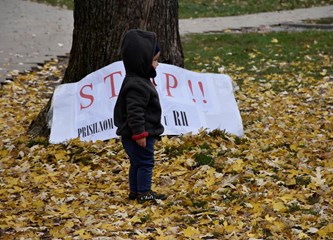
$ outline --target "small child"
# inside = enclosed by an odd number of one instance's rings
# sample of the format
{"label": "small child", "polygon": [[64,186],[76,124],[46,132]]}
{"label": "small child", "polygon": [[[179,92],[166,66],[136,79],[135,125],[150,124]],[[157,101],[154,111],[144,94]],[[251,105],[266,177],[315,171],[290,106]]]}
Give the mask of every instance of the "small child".
{"label": "small child", "polygon": [[155,69],[158,65],[158,60],[160,53],[155,33],[136,29],[132,29],[125,33],[121,45],[121,53],[124,65],[126,71],[126,75],[122,84],[114,110],[114,120],[117,127],[117,135],[121,136],[121,140],[124,148],[130,160],[129,179],[129,185],[130,189],[129,200],[136,200],[141,203],[158,199],[162,200],[166,199],[166,195],[156,193],[151,190],[152,182],[152,175],[154,164],[154,146],[155,138],[162,134],[164,130],[161,120],[161,108],[158,94],[151,80],[157,75]]}

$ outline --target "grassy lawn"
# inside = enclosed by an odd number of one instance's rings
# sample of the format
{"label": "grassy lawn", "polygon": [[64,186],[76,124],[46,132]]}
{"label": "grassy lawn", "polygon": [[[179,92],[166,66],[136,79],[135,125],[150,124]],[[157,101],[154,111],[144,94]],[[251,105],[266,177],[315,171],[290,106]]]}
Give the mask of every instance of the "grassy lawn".
{"label": "grassy lawn", "polygon": [[[294,73],[297,74],[301,73],[305,75],[319,78],[322,70],[320,65],[314,65],[319,62],[325,62],[324,56],[332,56],[331,52],[333,47],[333,32],[315,31],[306,31],[302,32],[277,32],[261,34],[262,33],[234,34],[229,33],[221,34],[202,34],[186,36],[183,40],[183,44],[185,56],[185,64],[186,68],[198,71],[215,72],[221,72],[224,67],[224,72],[231,73],[235,66],[242,67],[237,71],[253,73],[260,77],[272,74]],[[313,68],[305,70],[309,64],[314,64]],[[332,73],[332,67],[328,69]]]}
{"label": "grassy lawn", "polygon": [[[258,1],[250,0],[251,1],[245,0],[179,0],[179,14],[180,18],[186,18],[211,17],[215,17],[228,16],[239,15],[262,12],[285,10],[293,9],[298,8],[306,8],[314,6],[321,6],[326,5],[333,4],[333,0],[278,0],[280,1],[272,0],[262,0]],[[73,0],[32,0],[37,2],[48,3],[54,5],[66,7],[73,10]]]}

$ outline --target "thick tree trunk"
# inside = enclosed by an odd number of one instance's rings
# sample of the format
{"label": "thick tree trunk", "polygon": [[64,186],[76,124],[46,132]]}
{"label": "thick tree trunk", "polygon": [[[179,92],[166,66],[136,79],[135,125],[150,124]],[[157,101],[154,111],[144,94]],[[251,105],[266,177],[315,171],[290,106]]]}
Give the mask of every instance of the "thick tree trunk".
{"label": "thick tree trunk", "polygon": [[[183,55],[178,24],[178,0],[143,0],[139,1],[135,0],[83,0],[74,0],[74,26],[72,44],[68,65],[62,83],[71,83],[79,81],[88,74],[120,59],[119,50],[121,38],[124,32],[130,29],[137,28],[155,32],[161,47],[161,62],[168,63],[179,66],[183,66]],[[50,132],[47,122],[50,116],[49,111],[51,104],[51,98],[48,103],[29,127],[28,133],[33,136],[48,136]]]}

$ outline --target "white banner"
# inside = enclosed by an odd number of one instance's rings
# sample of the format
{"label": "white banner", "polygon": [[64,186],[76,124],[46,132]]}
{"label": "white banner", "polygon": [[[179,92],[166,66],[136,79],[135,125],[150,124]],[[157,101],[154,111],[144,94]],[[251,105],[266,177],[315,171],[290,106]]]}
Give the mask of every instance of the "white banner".
{"label": "white banner", "polygon": [[[191,132],[195,135],[201,128],[209,131],[220,129],[238,136],[244,135],[241,117],[233,93],[232,79],[228,76],[223,74],[201,73],[193,72],[176,66],[160,63],[157,69],[157,77],[155,78],[162,108],[162,123],[165,128],[164,135],[178,135]],[[113,111],[120,88],[125,74],[125,70],[122,61],[118,61],[88,75],[79,82],[59,85],[55,90],[52,102],[53,113],[50,139],[50,143],[58,143],[78,137],[84,141],[106,140],[112,138],[116,138],[116,127],[113,120]]]}

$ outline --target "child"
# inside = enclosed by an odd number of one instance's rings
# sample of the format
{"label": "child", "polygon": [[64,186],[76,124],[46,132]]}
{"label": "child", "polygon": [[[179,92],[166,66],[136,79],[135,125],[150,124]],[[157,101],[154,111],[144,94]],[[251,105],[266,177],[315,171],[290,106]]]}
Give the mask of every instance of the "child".
{"label": "child", "polygon": [[126,71],[126,75],[122,84],[114,110],[114,120],[117,127],[117,135],[121,136],[123,146],[130,160],[129,179],[130,192],[129,199],[133,200],[137,199],[140,204],[147,201],[154,201],[157,199],[166,199],[165,195],[156,193],[151,190],[152,180],[152,173],[154,165],[154,146],[155,138],[164,132],[164,128],[161,122],[161,108],[158,94],[151,80],[157,75],[155,69],[158,65],[158,59],[160,54],[160,50],[158,46],[155,33],[146,31],[133,29],[128,31],[124,36],[121,45],[121,53],[124,65]]}

